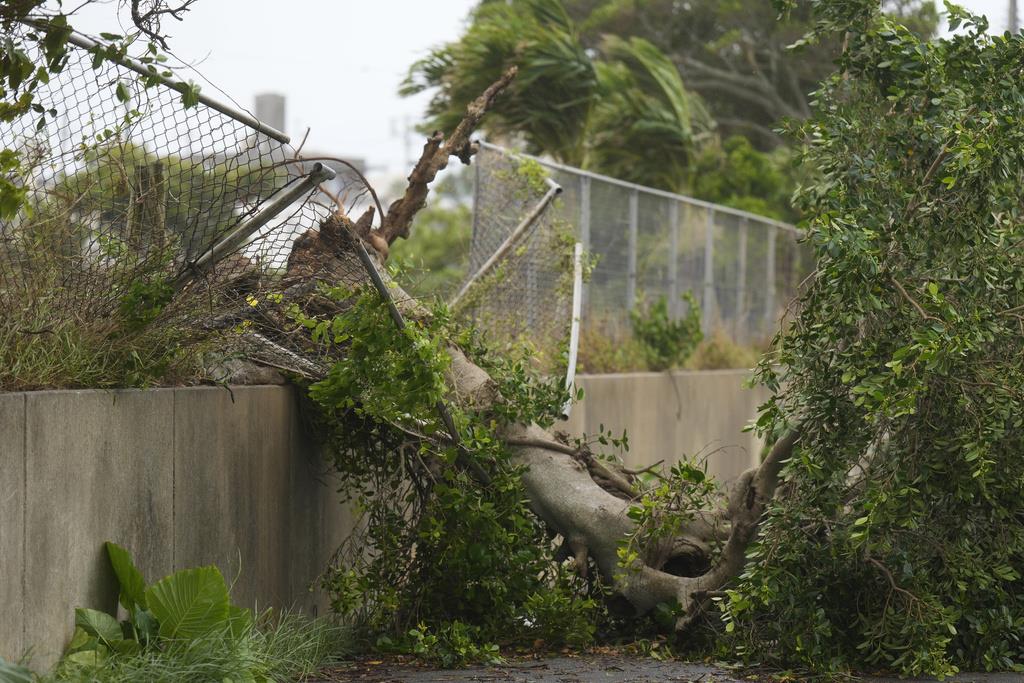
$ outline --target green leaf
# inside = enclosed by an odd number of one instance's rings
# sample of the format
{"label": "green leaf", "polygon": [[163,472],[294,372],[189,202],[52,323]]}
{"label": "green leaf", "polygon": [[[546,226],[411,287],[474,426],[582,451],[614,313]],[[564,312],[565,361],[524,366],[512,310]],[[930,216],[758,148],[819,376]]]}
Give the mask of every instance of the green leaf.
{"label": "green leaf", "polygon": [[145,592],[145,581],[143,576],[131,560],[131,556],[126,549],[110,541],[105,544],[111,564],[120,584],[119,602],[130,614],[136,606],[143,608],[147,607]]}
{"label": "green leaf", "polygon": [[101,665],[106,659],[106,651],[96,649],[92,650],[83,650],[67,655],[62,661],[71,663],[84,668],[95,668]]}
{"label": "green leaf", "polygon": [[31,683],[34,679],[32,672],[26,668],[15,664],[7,662],[0,656],[0,683]]}
{"label": "green leaf", "polygon": [[225,626],[228,622],[230,604],[227,585],[219,569],[215,565],[193,569],[183,570],[161,580],[145,591],[146,599],[150,610],[160,623],[160,635],[169,638],[196,638],[207,634],[212,630]]}
{"label": "green leaf", "polygon": [[104,612],[86,608],[76,608],[75,613],[75,625],[83,630],[88,634],[95,636],[107,644],[124,639],[120,625],[114,617]]}
{"label": "green leaf", "polygon": [[131,624],[137,640],[144,643],[154,640],[159,634],[159,625],[156,619],[151,612],[138,606],[136,606],[130,613]]}
{"label": "green leaf", "polygon": [[90,640],[90,636],[85,630],[80,627],[76,627],[72,638],[67,647],[67,652],[72,652],[81,649],[86,646]]}
{"label": "green leaf", "polygon": [[185,108],[191,108],[196,106],[199,102],[199,94],[201,89],[199,85],[190,81],[187,85],[185,85],[180,88],[182,97],[181,98],[182,103]]}

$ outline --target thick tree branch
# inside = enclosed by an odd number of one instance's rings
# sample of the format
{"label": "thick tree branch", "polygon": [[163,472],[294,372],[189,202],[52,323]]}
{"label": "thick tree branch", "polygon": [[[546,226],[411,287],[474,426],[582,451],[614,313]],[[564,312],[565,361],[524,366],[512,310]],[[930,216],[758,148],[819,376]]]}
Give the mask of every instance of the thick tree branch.
{"label": "thick tree branch", "polygon": [[517,68],[512,66],[479,97],[468,106],[466,115],[447,140],[440,132],[435,132],[427,141],[420,157],[408,179],[408,185],[402,197],[391,204],[377,231],[382,239],[389,245],[399,238],[407,238],[414,216],[425,204],[430,184],[447,165],[449,157],[455,156],[468,165],[472,156],[476,151],[476,146],[471,142],[470,137],[494,102],[516,76]]}

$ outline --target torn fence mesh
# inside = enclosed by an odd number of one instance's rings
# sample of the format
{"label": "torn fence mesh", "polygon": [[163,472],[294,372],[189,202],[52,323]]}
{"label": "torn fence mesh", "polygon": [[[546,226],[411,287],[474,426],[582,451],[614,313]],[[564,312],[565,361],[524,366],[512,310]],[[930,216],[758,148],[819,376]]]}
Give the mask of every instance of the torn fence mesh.
{"label": "torn fence mesh", "polygon": [[36,92],[36,101],[55,112],[45,116],[32,112],[0,125],[0,145],[17,153],[23,170],[18,180],[28,190],[25,208],[13,219],[0,221],[0,312],[15,307],[34,307],[39,317],[91,319],[116,316],[126,306],[162,297],[173,283],[188,283],[164,315],[194,324],[236,304],[244,295],[276,290],[295,237],[319,223],[328,209],[307,200],[312,192],[304,193],[210,267],[196,274],[194,264],[219,241],[258,214],[268,202],[301,181],[311,170],[311,164],[291,161],[294,154],[285,136],[263,126],[253,127],[251,118],[240,112],[236,118],[205,101],[186,109],[180,93],[162,83],[146,85],[143,78],[125,64],[106,62],[95,68],[91,51],[70,45],[66,66]]}

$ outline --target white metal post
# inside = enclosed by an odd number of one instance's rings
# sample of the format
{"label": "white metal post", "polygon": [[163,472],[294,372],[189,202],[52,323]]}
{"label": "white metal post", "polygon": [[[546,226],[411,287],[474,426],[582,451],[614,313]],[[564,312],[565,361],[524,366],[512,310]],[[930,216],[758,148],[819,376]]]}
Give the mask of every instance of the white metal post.
{"label": "white metal post", "polygon": [[[568,354],[566,382],[566,390],[572,394],[574,389],[575,376],[578,354],[582,307],[582,288],[583,284],[582,261],[584,250],[582,243],[578,242],[574,245],[573,276],[572,317],[570,331],[570,338]],[[570,395],[562,409],[562,418],[567,419],[570,414],[574,397]]]}
{"label": "white metal post", "polygon": [[637,262],[638,218],[638,201],[639,197],[637,189],[630,192],[629,205],[629,230],[628,253],[628,273],[626,302],[629,309],[633,308],[636,304]]}
{"label": "white metal post", "polygon": [[668,259],[669,301],[668,309],[673,319],[680,316],[680,296],[678,284],[678,253],[679,231],[679,202],[672,200],[669,205],[669,229],[670,233]]}
{"label": "white metal post", "polygon": [[715,306],[714,277],[714,257],[713,253],[714,243],[715,215],[714,209],[708,208],[707,213],[707,219],[705,231],[704,266],[704,288],[702,300],[703,313],[702,318],[702,329],[705,334],[709,334],[711,327],[711,322],[714,317]]}

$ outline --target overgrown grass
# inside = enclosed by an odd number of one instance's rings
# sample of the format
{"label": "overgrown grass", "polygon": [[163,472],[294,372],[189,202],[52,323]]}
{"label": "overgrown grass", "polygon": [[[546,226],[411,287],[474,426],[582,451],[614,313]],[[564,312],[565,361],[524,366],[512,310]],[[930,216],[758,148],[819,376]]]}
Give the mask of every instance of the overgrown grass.
{"label": "overgrown grass", "polygon": [[[580,340],[578,372],[590,374],[607,374],[656,371],[650,364],[642,346],[627,330],[617,335],[609,335],[596,330],[585,328]],[[752,369],[769,346],[769,341],[740,345],[722,330],[715,330],[699,343],[691,355],[679,369],[694,370],[740,369]]]}
{"label": "overgrown grass", "polygon": [[205,345],[187,330],[158,321],[134,331],[124,329],[114,317],[95,316],[88,318],[73,316],[37,304],[14,310],[6,309],[0,312],[0,391],[21,391],[54,388],[87,388],[142,387],[158,384],[175,384],[200,374],[200,357]]}
{"label": "overgrown grass", "polygon": [[286,613],[277,617],[266,612],[256,625],[239,634],[233,634],[229,629],[191,640],[168,641],[161,647],[150,647],[136,654],[110,656],[96,666],[84,666],[66,661],[53,673],[38,679],[39,683],[177,683],[270,682],[297,681],[314,674],[354,651],[349,629],[322,619],[310,619],[298,614]]}

